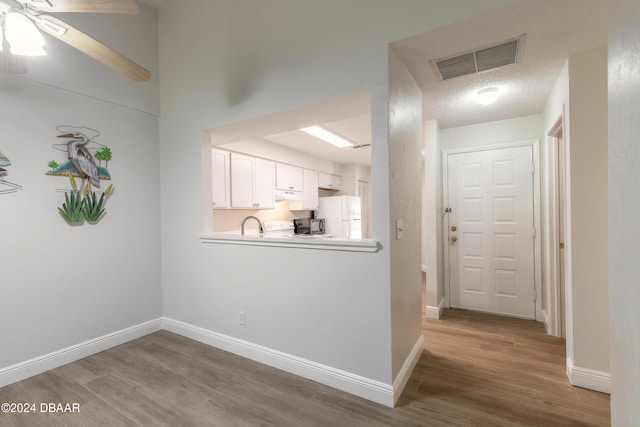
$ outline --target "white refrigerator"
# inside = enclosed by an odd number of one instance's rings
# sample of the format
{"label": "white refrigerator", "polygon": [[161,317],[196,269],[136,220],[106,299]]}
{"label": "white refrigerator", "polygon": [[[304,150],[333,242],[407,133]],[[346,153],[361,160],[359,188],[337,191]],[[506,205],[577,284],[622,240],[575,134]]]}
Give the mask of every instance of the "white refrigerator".
{"label": "white refrigerator", "polygon": [[360,197],[343,195],[344,196],[338,196],[320,197],[319,200],[316,218],[321,218],[325,219],[325,233],[337,238],[348,239],[362,239],[361,203]]}

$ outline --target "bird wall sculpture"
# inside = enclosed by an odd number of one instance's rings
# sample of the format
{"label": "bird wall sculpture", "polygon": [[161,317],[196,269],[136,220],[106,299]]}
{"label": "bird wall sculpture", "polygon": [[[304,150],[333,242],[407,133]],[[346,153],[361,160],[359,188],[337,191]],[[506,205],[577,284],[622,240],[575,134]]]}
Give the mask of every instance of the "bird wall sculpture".
{"label": "bird wall sculpture", "polygon": [[0,194],[11,193],[16,191],[22,189],[22,186],[7,180],[5,178],[8,172],[5,167],[11,165],[9,158],[0,151]]}
{"label": "bird wall sculpture", "polygon": [[67,139],[67,142],[60,144],[53,144],[54,148],[67,153],[67,162],[58,166],[57,162],[53,161],[49,164],[55,166],[46,174],[51,175],[80,177],[83,181],[88,180],[91,187],[100,188],[100,180],[109,180],[111,177],[109,172],[106,168],[99,165],[96,158],[92,151],[103,150],[95,154],[102,154],[107,151],[109,158],[104,160],[111,160],[111,151],[108,147],[95,141],[100,134],[98,131],[87,127],[82,127],[61,125],[56,128],[60,134],[56,137]]}
{"label": "bird wall sculpture", "polygon": [[[99,196],[94,189],[100,188],[100,180],[110,180],[111,176],[106,168],[96,162],[111,161],[112,153],[110,148],[95,141],[101,132],[85,127],[60,125],[56,127],[59,134],[57,138],[66,139],[66,142],[53,144],[54,149],[66,152],[67,161],[60,165],[54,160],[50,161],[48,175],[68,177],[71,186],[71,190],[65,190],[65,201],[58,209],[61,216],[71,225],[79,225],[86,221],[90,223],[97,223],[106,212],[104,206],[107,198],[111,193],[113,185],[109,185]],[[76,186],[75,177],[82,179],[82,185],[80,191]]]}

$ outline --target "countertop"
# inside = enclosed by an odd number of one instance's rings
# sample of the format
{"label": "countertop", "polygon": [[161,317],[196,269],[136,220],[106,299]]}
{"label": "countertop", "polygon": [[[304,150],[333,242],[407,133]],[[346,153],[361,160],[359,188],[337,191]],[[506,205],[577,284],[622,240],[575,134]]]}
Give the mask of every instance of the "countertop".
{"label": "countertop", "polygon": [[267,246],[290,247],[304,249],[334,250],[341,251],[368,252],[377,252],[380,248],[378,241],[367,239],[340,239],[330,235],[314,235],[310,236],[298,235],[290,235],[266,234],[262,237],[256,234],[248,234],[242,235],[238,232],[227,232],[213,233],[209,235],[202,235],[200,239],[202,243],[230,244],[256,246]]}

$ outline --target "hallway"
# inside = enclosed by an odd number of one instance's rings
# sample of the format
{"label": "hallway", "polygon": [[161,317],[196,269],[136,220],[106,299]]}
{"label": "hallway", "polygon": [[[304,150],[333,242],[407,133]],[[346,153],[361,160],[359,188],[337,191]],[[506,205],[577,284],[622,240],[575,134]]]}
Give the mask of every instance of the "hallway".
{"label": "hallway", "polygon": [[576,425],[606,426],[610,424],[609,395],[570,386],[565,373],[565,341],[547,335],[542,324],[538,322],[476,313],[463,310],[446,309],[440,320],[423,319],[425,349],[403,394],[398,403],[399,408],[409,407],[421,408],[436,426],[438,420],[444,425],[488,425],[497,426],[520,425],[543,425],[547,426]]}

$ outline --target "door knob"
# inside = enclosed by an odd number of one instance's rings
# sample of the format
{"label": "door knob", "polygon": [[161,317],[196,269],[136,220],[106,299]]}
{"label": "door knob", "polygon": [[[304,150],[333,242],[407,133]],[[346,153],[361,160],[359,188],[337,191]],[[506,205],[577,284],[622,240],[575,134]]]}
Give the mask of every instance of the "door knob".
{"label": "door knob", "polygon": [[455,242],[457,241],[457,237],[455,236],[451,236],[450,240],[452,241],[450,242]]}
{"label": "door knob", "polygon": [[454,232],[458,229],[457,228],[456,226],[451,226],[450,230]]}

